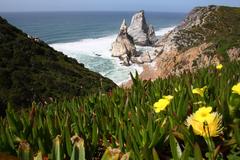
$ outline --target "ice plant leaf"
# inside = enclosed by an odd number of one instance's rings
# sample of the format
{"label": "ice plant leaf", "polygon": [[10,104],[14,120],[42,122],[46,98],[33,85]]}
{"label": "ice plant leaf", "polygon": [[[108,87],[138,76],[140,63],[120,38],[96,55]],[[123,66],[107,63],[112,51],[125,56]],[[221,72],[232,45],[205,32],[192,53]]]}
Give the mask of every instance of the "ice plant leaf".
{"label": "ice plant leaf", "polygon": [[74,145],[73,148],[71,158],[71,160],[83,160],[87,159],[85,157],[85,153],[84,140],[78,136],[76,135],[72,137],[71,140],[72,140]]}
{"label": "ice plant leaf", "polygon": [[174,159],[176,159],[176,160],[181,158],[182,154],[182,152],[178,142],[175,137],[171,134],[169,137],[170,142],[170,146],[172,154]]}
{"label": "ice plant leaf", "polygon": [[33,158],[31,153],[31,149],[29,143],[26,141],[21,141],[18,148],[18,158],[21,160],[32,160]]}
{"label": "ice plant leaf", "polygon": [[197,160],[202,160],[203,159],[202,156],[201,150],[197,142],[196,144],[195,142],[194,147],[194,159]]}
{"label": "ice plant leaf", "polygon": [[34,158],[34,160],[43,160],[42,152],[40,150]]}
{"label": "ice plant leaf", "polygon": [[52,159],[57,160],[63,160],[63,157],[61,143],[61,136],[59,135],[57,135],[55,139],[53,141]]}
{"label": "ice plant leaf", "polygon": [[112,149],[111,147],[108,147],[104,153],[104,154],[101,159],[102,160],[111,160],[109,159],[114,160],[118,160],[120,156],[121,151],[120,150],[116,148]]}
{"label": "ice plant leaf", "polygon": [[160,160],[160,159],[157,152],[155,148],[153,148],[152,151],[153,156],[153,160]]}

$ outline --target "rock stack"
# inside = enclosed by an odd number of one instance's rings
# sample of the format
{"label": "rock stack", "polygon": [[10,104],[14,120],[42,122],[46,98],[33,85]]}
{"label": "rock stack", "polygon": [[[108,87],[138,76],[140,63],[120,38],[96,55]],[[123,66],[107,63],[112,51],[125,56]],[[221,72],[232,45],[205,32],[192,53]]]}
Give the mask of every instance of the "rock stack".
{"label": "rock stack", "polygon": [[115,42],[112,43],[112,56],[117,57],[118,57],[122,60],[123,60],[124,65],[130,65],[130,58],[136,54],[136,48],[133,41],[132,37],[127,33],[127,26],[125,21],[124,19],[120,28],[120,31],[115,41]]}
{"label": "rock stack", "polygon": [[146,20],[144,15],[144,11],[140,11],[135,14],[132,18],[130,26],[128,27],[125,20],[122,22],[119,33],[116,39],[112,44],[112,56],[117,57],[119,57],[123,62],[123,64],[128,66],[132,63],[140,63],[151,62],[153,57],[156,57],[155,55],[153,56],[154,52],[143,52],[137,51],[135,45],[144,46],[153,46],[154,44],[157,40],[153,26],[146,23]]}
{"label": "rock stack", "polygon": [[133,36],[134,43],[137,45],[144,46],[148,46],[152,45],[156,42],[157,38],[156,38],[154,29],[152,25],[148,25],[146,22],[145,16],[144,15],[144,11],[142,10],[138,12],[132,17],[131,23],[128,29],[128,33],[132,38]]}

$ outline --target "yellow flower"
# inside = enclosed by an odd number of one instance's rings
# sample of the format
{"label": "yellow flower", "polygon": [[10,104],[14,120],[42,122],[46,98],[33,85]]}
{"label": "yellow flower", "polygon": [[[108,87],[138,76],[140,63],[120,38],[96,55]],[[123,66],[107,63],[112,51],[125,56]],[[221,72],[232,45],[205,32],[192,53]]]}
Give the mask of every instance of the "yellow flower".
{"label": "yellow flower", "polygon": [[210,107],[202,107],[198,109],[195,113],[195,119],[200,122],[204,122],[205,121],[210,119],[208,118],[212,118],[208,116],[210,116],[210,112],[212,111],[212,107],[208,106]]}
{"label": "yellow flower", "polygon": [[204,88],[196,88],[192,90],[193,95],[194,94],[199,94],[202,98],[204,95],[204,93],[207,88],[207,86],[202,87]]}
{"label": "yellow flower", "polygon": [[235,93],[240,95],[240,81],[239,83],[233,86],[232,89],[232,93]]}
{"label": "yellow flower", "polygon": [[158,113],[163,110],[165,110],[166,106],[170,104],[170,101],[166,99],[160,99],[158,102],[154,103],[154,109],[156,113]]}
{"label": "yellow flower", "polygon": [[218,64],[216,67],[217,70],[221,70],[223,67],[223,65],[222,64]]}
{"label": "yellow flower", "polygon": [[186,123],[187,127],[192,126],[194,133],[201,136],[206,137],[210,136],[211,137],[215,137],[219,135],[222,131],[222,117],[219,113],[215,112],[211,113],[212,109],[212,107],[201,107],[194,113],[187,118]]}
{"label": "yellow flower", "polygon": [[159,99],[159,101],[154,103],[154,109],[156,113],[159,113],[161,111],[165,110],[165,109],[170,103],[173,98],[173,96],[169,95],[167,96],[163,96],[163,98],[161,99]]}
{"label": "yellow flower", "polygon": [[169,101],[173,99],[173,96],[171,95],[166,95],[168,96],[163,96],[163,100],[164,99],[170,100]]}

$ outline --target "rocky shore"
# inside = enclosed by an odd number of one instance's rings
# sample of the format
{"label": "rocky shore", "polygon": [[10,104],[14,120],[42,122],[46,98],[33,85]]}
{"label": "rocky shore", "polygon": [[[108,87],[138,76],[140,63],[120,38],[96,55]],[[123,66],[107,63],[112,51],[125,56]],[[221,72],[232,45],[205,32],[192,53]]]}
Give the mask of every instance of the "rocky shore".
{"label": "rocky shore", "polygon": [[[149,79],[153,80],[160,77],[162,78],[174,75],[180,75],[186,72],[193,72],[197,69],[207,67],[210,65],[217,65],[217,64],[240,59],[240,44],[239,40],[240,26],[239,17],[240,19],[239,8],[216,6],[211,5],[206,7],[198,7],[194,8],[182,22],[170,32],[155,40],[156,37],[151,25],[147,25],[143,10],[135,14],[129,27],[125,26],[127,28],[127,33],[132,38],[135,45],[151,46],[151,49],[141,52],[134,50],[134,54],[130,54],[128,64],[135,63],[142,64],[144,69],[139,78],[147,80]],[[154,41],[149,41],[152,37]],[[129,81],[125,86],[130,84]],[[150,32],[152,34],[146,34]]]}

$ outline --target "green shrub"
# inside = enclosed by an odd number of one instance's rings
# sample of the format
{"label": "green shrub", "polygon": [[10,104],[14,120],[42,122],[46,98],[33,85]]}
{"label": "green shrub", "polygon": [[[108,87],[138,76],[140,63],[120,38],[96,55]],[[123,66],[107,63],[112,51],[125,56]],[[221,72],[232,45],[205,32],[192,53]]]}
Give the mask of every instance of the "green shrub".
{"label": "green shrub", "polygon": [[[202,157],[213,159],[224,159],[239,156],[239,149],[240,139],[239,128],[240,122],[238,112],[240,108],[237,103],[240,101],[240,95],[232,93],[232,86],[238,83],[240,78],[240,62],[231,62],[224,65],[221,71],[212,66],[208,68],[202,69],[197,72],[192,74],[188,73],[184,74],[179,77],[170,77],[166,79],[158,79],[153,82],[149,81],[142,81],[137,78],[133,78],[133,84],[132,88],[125,90],[120,88],[114,89],[111,93],[107,94],[100,93],[84,98],[78,98],[71,100],[60,100],[45,106],[37,105],[33,103],[31,110],[23,110],[19,113],[14,111],[10,106],[7,110],[7,115],[5,119],[1,119],[0,128],[1,135],[0,140],[1,151],[9,152],[13,154],[17,154],[19,140],[28,142],[34,154],[40,151],[45,156],[51,157],[52,152],[53,140],[58,134],[61,138],[62,152],[64,158],[69,159],[72,154],[71,136],[77,135],[84,139],[85,155],[87,159],[102,157],[104,152],[108,147],[121,149],[122,154],[130,152],[130,159],[156,159],[160,158],[189,159],[202,159]],[[223,124],[223,131],[219,136],[207,139],[195,134],[192,129],[187,127],[185,123],[188,116],[193,113],[201,106],[212,106],[213,111],[222,115]],[[165,110],[159,113],[155,113],[152,105],[165,95],[170,95],[175,96]],[[208,86],[202,97],[192,93],[192,88]]]}

